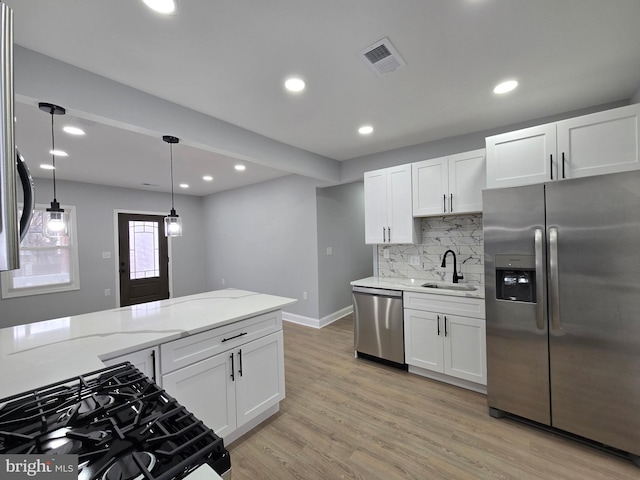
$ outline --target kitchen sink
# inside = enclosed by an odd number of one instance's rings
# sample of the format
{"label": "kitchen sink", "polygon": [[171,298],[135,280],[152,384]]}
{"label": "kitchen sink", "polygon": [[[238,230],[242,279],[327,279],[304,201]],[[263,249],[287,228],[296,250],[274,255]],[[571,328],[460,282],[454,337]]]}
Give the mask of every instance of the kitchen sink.
{"label": "kitchen sink", "polygon": [[474,291],[478,288],[472,285],[458,284],[450,283],[429,282],[421,285],[421,286],[427,288],[435,288],[445,290],[468,291]]}

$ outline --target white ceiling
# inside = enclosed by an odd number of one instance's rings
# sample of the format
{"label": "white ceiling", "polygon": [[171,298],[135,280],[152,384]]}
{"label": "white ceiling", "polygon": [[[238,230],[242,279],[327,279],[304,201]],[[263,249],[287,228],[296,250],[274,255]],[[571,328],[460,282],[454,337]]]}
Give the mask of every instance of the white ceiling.
{"label": "white ceiling", "polygon": [[[15,42],[22,46],[279,141],[337,160],[342,160],[475,131],[479,131],[590,106],[629,99],[640,86],[640,0],[178,0],[178,14],[165,17],[148,10],[141,0],[5,0],[15,11]],[[128,187],[155,182],[164,190],[169,183],[162,180],[169,149],[160,139],[93,124],[82,141],[86,143],[81,160],[91,167],[77,180],[108,183],[101,167],[128,160]],[[362,49],[387,36],[408,65],[385,77],[376,76],[360,57]],[[18,144],[25,152],[37,138],[48,145],[47,115],[33,106],[18,107]],[[229,169],[234,160],[180,145],[174,149],[174,161],[187,156],[192,164],[179,165],[181,174],[191,169],[195,179],[206,172],[197,170],[218,162]],[[281,86],[285,76],[299,74],[308,82],[305,93],[288,95]],[[491,92],[494,85],[505,78],[516,78],[521,84],[517,90],[500,98]],[[221,174],[210,173],[221,180],[185,193],[201,195],[225,188]],[[255,182],[289,173],[264,167]],[[365,122],[375,126],[373,136],[361,137],[356,129]],[[44,124],[27,131],[29,122],[36,122],[39,114]],[[244,179],[252,182],[253,165]]]}

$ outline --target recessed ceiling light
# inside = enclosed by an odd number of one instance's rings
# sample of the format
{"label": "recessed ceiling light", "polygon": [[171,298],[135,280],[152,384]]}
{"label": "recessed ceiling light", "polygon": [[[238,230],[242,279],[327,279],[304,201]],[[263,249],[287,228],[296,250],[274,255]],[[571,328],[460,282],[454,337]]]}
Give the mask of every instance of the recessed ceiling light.
{"label": "recessed ceiling light", "polygon": [[366,126],[361,126],[358,130],[359,133],[363,135],[368,135],[372,133],[373,131],[373,127],[369,125],[364,125]]}
{"label": "recessed ceiling light", "polygon": [[83,135],[86,133],[82,129],[77,127],[71,126],[65,126],[64,128],[63,126],[63,131],[69,134],[74,135]]}
{"label": "recessed ceiling light", "polygon": [[189,185],[185,183],[181,183],[180,182],[179,187],[185,189],[189,188]]}
{"label": "recessed ceiling light", "polygon": [[247,168],[243,165],[239,164],[234,166],[235,170],[239,171],[243,171]]}
{"label": "recessed ceiling light", "polygon": [[40,167],[42,169],[49,170],[53,170],[56,168],[52,166],[54,165],[48,164],[41,164]]}
{"label": "recessed ceiling light", "polygon": [[68,153],[64,151],[56,149],[57,150],[50,150],[49,153],[56,156],[63,157],[67,157],[68,155]]}
{"label": "recessed ceiling light", "polygon": [[285,88],[292,92],[300,92],[304,90],[306,86],[305,81],[298,77],[289,77],[285,82]]}
{"label": "recessed ceiling light", "polygon": [[203,180],[208,181],[213,181],[213,177],[209,175],[202,176]]}
{"label": "recessed ceiling light", "polygon": [[501,83],[496,86],[493,90],[494,93],[499,94],[504,94],[509,92],[513,90],[518,86],[518,82],[515,80],[509,80]]}
{"label": "recessed ceiling light", "polygon": [[164,14],[170,14],[174,12],[176,7],[174,0],[143,0],[144,3],[150,8],[157,12]]}

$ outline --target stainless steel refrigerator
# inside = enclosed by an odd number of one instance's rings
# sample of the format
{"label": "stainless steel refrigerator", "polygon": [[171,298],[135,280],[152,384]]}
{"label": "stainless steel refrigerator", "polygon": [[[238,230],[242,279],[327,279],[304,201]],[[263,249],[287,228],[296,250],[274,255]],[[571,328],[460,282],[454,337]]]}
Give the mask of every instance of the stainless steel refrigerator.
{"label": "stainless steel refrigerator", "polygon": [[630,453],[637,464],[640,453],[640,171],[551,182],[538,185],[483,191],[483,211],[485,247],[488,402],[491,415],[514,414]]}

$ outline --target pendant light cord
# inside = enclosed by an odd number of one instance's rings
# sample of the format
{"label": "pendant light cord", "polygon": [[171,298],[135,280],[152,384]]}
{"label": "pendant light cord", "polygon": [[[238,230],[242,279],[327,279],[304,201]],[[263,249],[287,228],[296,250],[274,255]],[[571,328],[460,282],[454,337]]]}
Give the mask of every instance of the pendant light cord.
{"label": "pendant light cord", "polygon": [[173,174],[173,170],[172,149],[172,143],[170,143],[170,162],[171,182],[171,193],[172,207],[172,211],[175,210],[174,205],[174,195]]}
{"label": "pendant light cord", "polygon": [[51,126],[52,148],[52,159],[53,173],[52,171],[53,177],[53,192],[54,202],[57,202],[56,187],[56,178],[55,155],[55,148],[54,125],[54,114],[52,109],[51,114]]}

